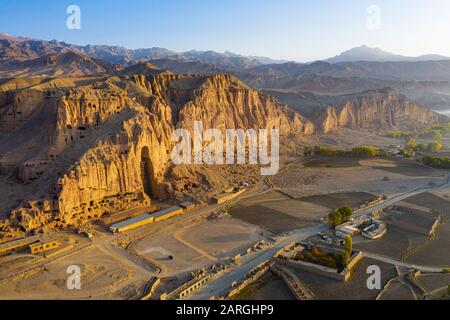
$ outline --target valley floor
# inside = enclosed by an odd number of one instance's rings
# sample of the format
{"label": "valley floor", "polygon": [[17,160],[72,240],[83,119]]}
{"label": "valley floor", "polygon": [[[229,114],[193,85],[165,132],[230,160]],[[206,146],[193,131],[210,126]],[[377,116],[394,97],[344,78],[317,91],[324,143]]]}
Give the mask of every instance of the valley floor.
{"label": "valley floor", "polygon": [[[144,294],[151,277],[158,277],[163,279],[154,296],[172,291],[190,278],[190,273],[209,265],[229,264],[231,269],[191,297],[201,299],[224,294],[228,286],[237,281],[260,262],[270,258],[276,250],[290,241],[314,238],[319,231],[329,232],[321,221],[332,210],[340,206],[349,205],[357,208],[362,204],[380,196],[412,195],[407,201],[441,212],[444,217],[437,236],[431,239],[406,228],[389,227],[387,236],[379,241],[354,240],[357,249],[423,266],[442,267],[450,266],[450,258],[446,249],[449,245],[450,188],[446,184],[448,180],[447,172],[424,167],[414,161],[400,160],[370,160],[323,158],[304,159],[293,156],[276,176],[255,183],[251,189],[235,200],[219,205],[205,205],[180,216],[155,224],[142,227],[124,234],[112,234],[102,225],[95,226],[95,238],[91,241],[82,236],[69,233],[59,234],[70,247],[63,253],[48,257],[39,257],[23,254],[0,257],[0,299],[138,299]],[[382,268],[384,285],[391,283],[383,292],[383,298],[413,298],[418,296],[405,284],[397,265],[368,259],[363,260],[348,287],[306,272],[295,272],[301,280],[319,299],[376,299],[382,292],[370,292],[365,289],[365,266],[377,262]],[[242,294],[242,298],[274,298],[273,293],[278,292],[279,296],[288,299],[293,298],[286,286],[272,274],[268,274]],[[81,268],[81,290],[68,290],[67,285],[67,268],[73,264]],[[424,275],[417,280],[430,293],[440,289],[446,279]],[[237,258],[243,259],[238,263],[233,263]]]}

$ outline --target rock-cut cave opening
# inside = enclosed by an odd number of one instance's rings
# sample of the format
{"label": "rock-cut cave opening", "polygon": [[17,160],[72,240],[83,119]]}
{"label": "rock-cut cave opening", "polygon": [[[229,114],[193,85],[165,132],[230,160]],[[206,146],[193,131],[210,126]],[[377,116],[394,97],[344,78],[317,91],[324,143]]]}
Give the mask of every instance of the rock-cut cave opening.
{"label": "rock-cut cave opening", "polygon": [[150,157],[149,152],[149,148],[147,147],[143,147],[141,153],[141,177],[145,194],[152,199],[154,196],[153,183],[154,179],[153,174],[153,168]]}

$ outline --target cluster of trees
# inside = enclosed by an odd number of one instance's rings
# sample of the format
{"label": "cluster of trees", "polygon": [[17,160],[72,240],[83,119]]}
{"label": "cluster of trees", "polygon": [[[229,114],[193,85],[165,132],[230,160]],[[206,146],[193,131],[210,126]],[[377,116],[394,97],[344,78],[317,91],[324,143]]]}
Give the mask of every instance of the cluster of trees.
{"label": "cluster of trees", "polygon": [[400,131],[389,131],[388,136],[393,138],[400,139],[404,139],[406,140],[414,138],[434,138],[438,140],[441,140],[444,134],[450,133],[450,122],[446,124],[433,126],[427,129],[418,132]]}
{"label": "cluster of trees", "polygon": [[339,269],[339,263],[340,259],[338,255],[337,254],[322,252],[319,247],[314,247],[310,252],[308,251],[302,253],[297,257],[295,257],[296,260],[300,260],[318,264],[331,268]]}
{"label": "cluster of trees", "polygon": [[347,222],[350,220],[353,214],[353,209],[349,207],[345,206],[331,212],[328,216],[328,222],[334,227]]}
{"label": "cluster of trees", "polygon": [[306,251],[302,253],[299,252],[294,258],[296,260],[300,260],[318,264],[331,268],[337,269],[340,272],[346,268],[349,263],[353,250],[353,244],[352,237],[348,236],[344,240],[344,248],[341,254],[334,253],[324,252],[318,247],[313,247],[310,251]]}
{"label": "cluster of trees", "polygon": [[386,157],[391,156],[388,153],[375,147],[371,146],[358,146],[354,147],[350,150],[342,150],[330,147],[316,146],[314,148],[306,146],[304,149],[304,156],[316,155],[327,156],[355,157],[364,158],[372,158],[381,156]]}
{"label": "cluster of trees", "polygon": [[356,146],[358,147],[353,147],[351,153],[352,156],[366,158],[372,158],[377,157],[380,155],[380,151],[378,148],[371,146]]}
{"label": "cluster of trees", "polygon": [[419,151],[439,152],[442,148],[443,147],[441,142],[437,140],[429,143],[427,144],[417,143],[416,139],[411,139],[407,142],[406,147],[407,150],[418,151]]}
{"label": "cluster of trees", "polygon": [[348,265],[350,256],[346,250],[341,254],[334,253],[324,252],[317,247],[313,247],[311,251],[307,251],[303,253],[299,253],[294,259],[322,265],[331,268],[336,269],[340,272]]}
{"label": "cluster of trees", "polygon": [[445,169],[450,169],[450,159],[448,158],[444,158],[428,156],[425,156],[423,159],[423,163],[431,167]]}
{"label": "cluster of trees", "polygon": [[387,136],[392,138],[399,139],[406,139],[418,137],[417,133],[415,132],[394,131],[389,131],[387,134]]}

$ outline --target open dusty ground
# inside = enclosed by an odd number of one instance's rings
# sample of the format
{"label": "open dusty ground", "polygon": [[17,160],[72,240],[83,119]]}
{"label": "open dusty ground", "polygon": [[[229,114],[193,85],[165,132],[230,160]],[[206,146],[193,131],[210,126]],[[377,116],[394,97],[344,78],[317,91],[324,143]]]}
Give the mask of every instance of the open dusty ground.
{"label": "open dusty ground", "polygon": [[379,300],[415,300],[414,294],[410,287],[405,283],[401,281],[395,280],[390,283],[389,287],[384,290]]}
{"label": "open dusty ground", "polygon": [[375,159],[358,161],[356,166],[342,167],[341,163],[341,159],[337,162],[340,167],[332,167],[335,165],[334,158],[321,158],[321,167],[306,167],[300,163],[290,165],[288,169],[277,174],[272,180],[274,187],[286,193],[295,198],[299,198],[314,195],[355,192],[364,192],[380,196],[399,193],[415,189],[421,186],[426,186],[432,181],[436,184],[444,183],[446,178],[444,170],[437,170],[422,166],[416,163],[408,161],[380,160]]}
{"label": "open dusty ground", "polygon": [[407,199],[406,201],[417,205],[426,207],[436,211],[443,214],[447,217],[450,215],[450,200],[444,196],[450,194],[450,189],[446,189],[435,194],[433,193],[423,193]]}
{"label": "open dusty ground", "polygon": [[5,257],[1,257],[0,260],[0,274],[15,270],[18,268],[22,267],[27,264],[31,264],[35,262],[35,261],[39,258],[35,256],[30,254],[31,255],[26,255],[22,254],[24,255],[13,255]]}
{"label": "open dusty ground", "polygon": [[[224,216],[219,218],[214,219],[198,224],[177,230],[171,234],[167,234],[161,233],[144,238],[136,242],[133,247],[139,254],[161,266],[164,274],[173,274],[179,272],[194,270],[204,265],[232,258],[237,254],[245,253],[246,249],[265,237],[262,234],[263,230],[255,226],[233,218],[229,216]],[[169,259],[171,255],[173,259]]]}
{"label": "open dusty ground", "polygon": [[340,148],[348,148],[359,145],[381,146],[385,146],[393,144],[398,144],[398,140],[384,136],[384,134],[373,130],[360,129],[356,130],[347,128],[341,128],[332,135],[326,134],[319,137],[320,144],[324,144]]}
{"label": "open dusty ground", "polygon": [[[450,209],[450,203],[442,198],[430,193],[423,193],[406,200],[409,202],[443,213],[443,220],[437,231],[436,237],[432,239],[427,235],[435,219],[432,215],[428,217],[412,214],[392,213],[384,218],[387,224],[388,232],[382,239],[375,241],[364,241],[355,243],[355,248],[365,251],[388,256],[395,258],[404,258],[408,262],[421,265],[440,267],[450,267],[450,256],[447,251],[450,246],[450,220],[448,212]],[[445,194],[444,191],[439,194]]]}
{"label": "open dusty ground", "polygon": [[176,234],[176,237],[209,254],[219,259],[226,259],[234,257],[235,255],[244,253],[246,249],[263,238],[261,235],[262,230],[254,226],[229,216],[228,216],[206,222],[205,223],[182,230]]}
{"label": "open dusty ground", "polygon": [[438,227],[436,238],[430,241],[428,241],[418,248],[414,252],[407,260],[412,263],[443,267],[450,267],[450,257],[449,253],[450,243],[450,201],[444,200],[446,198],[440,197],[443,195],[447,195],[450,190],[448,189],[440,192],[436,195],[431,193],[424,193],[408,199],[406,200],[409,202],[429,208],[442,214],[443,220],[439,228]]}
{"label": "open dusty ground", "polygon": [[384,219],[388,225],[394,225],[400,228],[407,230],[411,230],[423,235],[428,236],[434,223],[438,217],[432,214],[422,215],[412,213],[390,212]]}
{"label": "open dusty ground", "polygon": [[352,279],[346,283],[318,275],[310,272],[297,269],[292,269],[303,283],[312,291],[319,300],[374,300],[380,292],[380,290],[369,290],[366,285],[367,279],[367,267],[371,265],[378,265],[381,269],[382,288],[386,285],[388,281],[397,276],[395,269],[396,268],[391,265],[365,258],[360,261],[355,270]]}
{"label": "open dusty ground", "polygon": [[383,238],[375,241],[363,241],[354,245],[355,249],[362,250],[367,252],[374,253],[399,259],[406,255],[409,251],[426,242],[428,237],[409,230],[389,225],[387,225],[388,232]]}
{"label": "open dusty ground", "polygon": [[328,158],[322,157],[318,157],[311,159],[304,162],[304,166],[310,168],[344,168],[359,167],[359,160],[355,158],[337,157]]}
{"label": "open dusty ground", "polygon": [[437,239],[432,240],[427,242],[416,250],[414,252],[407,260],[408,262],[418,264],[440,267],[446,268],[450,267],[450,257],[449,253],[450,243],[450,224],[446,221],[439,229]]}
{"label": "open dusty ground", "polygon": [[[205,253],[198,250],[192,246],[175,238],[174,235],[166,234],[158,234],[140,240],[134,244],[134,248],[140,255],[162,267],[162,273],[170,275],[179,272],[192,271],[202,266],[210,263],[215,260],[207,257]],[[174,259],[169,259],[171,255]]]}
{"label": "open dusty ground", "polygon": [[303,220],[310,221],[318,221],[320,217],[329,213],[329,209],[320,204],[316,204],[304,201],[294,199],[280,192],[271,190],[270,192],[244,200],[240,202],[240,207],[248,207],[258,205],[273,209],[279,210],[284,213]]}
{"label": "open dusty ground", "polygon": [[287,286],[283,280],[271,272],[268,272],[259,279],[250,285],[240,292],[240,294],[235,297],[234,296],[234,300],[250,300],[254,301],[261,300],[296,300],[292,294]]}
{"label": "open dusty ground", "polygon": [[[120,298],[115,289],[119,289],[121,284],[133,277],[133,272],[126,267],[123,263],[102,250],[95,248],[87,248],[74,255],[54,261],[41,268],[20,276],[0,282],[0,299],[12,299],[16,298],[25,299],[87,299],[91,298],[100,299]],[[66,283],[68,277],[67,268],[71,265],[76,265],[80,267],[81,271],[81,290],[68,290]]]}
{"label": "open dusty ground", "polygon": [[330,210],[323,206],[303,201],[293,199],[276,191],[272,191],[264,195],[242,201],[238,206],[230,210],[230,214],[234,217],[258,226],[263,229],[276,233],[281,233],[293,230],[304,226],[312,222],[317,222],[322,217],[328,214]]}
{"label": "open dusty ground", "polygon": [[432,195],[433,195],[441,199],[448,201],[450,201],[450,189],[445,189],[445,190],[433,192]]}
{"label": "open dusty ground", "polygon": [[423,274],[425,275],[420,275],[417,280],[418,283],[429,293],[447,286],[450,285],[450,274],[437,275],[435,274],[429,275]]}
{"label": "open dusty ground", "polygon": [[357,208],[368,201],[375,200],[377,197],[368,193],[360,192],[351,192],[347,193],[340,193],[311,196],[300,198],[304,201],[316,204],[320,204],[328,208],[333,210],[342,206],[347,206]]}

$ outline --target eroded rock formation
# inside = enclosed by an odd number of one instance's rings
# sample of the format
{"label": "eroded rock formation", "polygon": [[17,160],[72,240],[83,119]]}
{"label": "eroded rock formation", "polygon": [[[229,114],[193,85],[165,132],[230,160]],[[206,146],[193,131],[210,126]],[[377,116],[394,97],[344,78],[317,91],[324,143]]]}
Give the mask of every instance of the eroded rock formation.
{"label": "eroded rock formation", "polygon": [[[183,185],[166,177],[169,171],[174,173],[170,159],[170,153],[175,142],[170,138],[175,128],[192,129],[194,121],[202,121],[205,128],[228,129],[232,128],[279,129],[282,137],[310,134],[314,132],[313,124],[281,105],[273,98],[250,88],[231,76],[225,75],[197,76],[169,75],[134,75],[99,79],[53,79],[17,89],[0,87],[0,173],[21,184],[22,200],[18,205],[17,198],[12,197],[3,203],[0,209],[4,213],[10,213],[9,220],[3,223],[3,231],[16,228],[28,231],[44,228],[63,227],[82,224],[89,219],[99,217],[106,213],[149,204],[152,198],[163,199],[183,191]],[[205,176],[198,175],[198,183],[204,182]],[[190,178],[196,174],[190,169]]]}
{"label": "eroded rock formation", "polygon": [[417,103],[389,88],[379,90],[368,91],[357,94],[336,97],[336,102],[322,107],[317,107],[311,112],[310,117],[317,125],[318,129],[325,133],[329,133],[335,131],[340,127],[374,129],[405,128],[412,129],[441,123],[447,121],[447,117],[437,114],[430,108]]}

